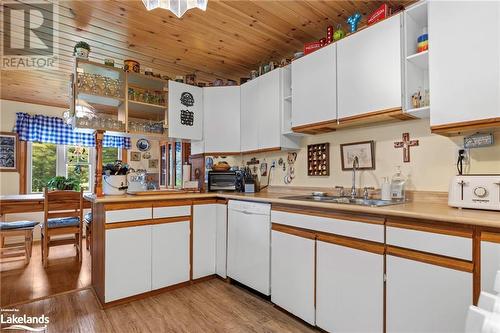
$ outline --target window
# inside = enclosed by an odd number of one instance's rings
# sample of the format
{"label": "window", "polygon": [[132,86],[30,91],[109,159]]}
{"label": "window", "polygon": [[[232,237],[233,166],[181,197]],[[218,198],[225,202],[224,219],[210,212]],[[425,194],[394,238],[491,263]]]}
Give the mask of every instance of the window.
{"label": "window", "polygon": [[91,167],[90,160],[90,148],[86,147],[76,146],[66,146],[65,152],[66,158],[66,178],[72,178],[77,179],[81,187],[85,191],[89,191],[91,185],[90,178]]}
{"label": "window", "polygon": [[45,143],[31,143],[31,168],[29,168],[31,171],[31,185],[29,188],[30,192],[42,192],[48,180],[57,175],[57,147],[55,144]]}

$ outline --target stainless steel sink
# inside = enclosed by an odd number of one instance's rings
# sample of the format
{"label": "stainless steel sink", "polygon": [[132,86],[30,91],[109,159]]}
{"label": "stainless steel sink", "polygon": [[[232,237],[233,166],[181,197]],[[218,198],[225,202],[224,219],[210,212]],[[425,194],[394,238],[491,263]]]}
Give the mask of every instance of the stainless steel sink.
{"label": "stainless steel sink", "polygon": [[384,206],[401,204],[405,202],[400,202],[384,200],[375,199],[353,198],[349,197],[325,196],[301,195],[303,196],[289,196],[281,197],[281,199],[295,200],[304,201],[309,201],[324,202],[342,204],[347,204],[363,206],[379,207]]}

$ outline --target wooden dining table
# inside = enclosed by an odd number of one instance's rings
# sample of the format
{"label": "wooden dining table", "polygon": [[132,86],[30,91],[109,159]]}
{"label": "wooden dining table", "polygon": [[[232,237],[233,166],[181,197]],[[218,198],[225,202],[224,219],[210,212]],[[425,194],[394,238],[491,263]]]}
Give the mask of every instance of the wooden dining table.
{"label": "wooden dining table", "polygon": [[[42,193],[38,193],[36,194],[5,195],[0,195],[0,216],[4,216],[7,214],[23,213],[40,212],[44,212],[44,197]],[[88,201],[84,199],[84,208],[90,208],[92,204]]]}

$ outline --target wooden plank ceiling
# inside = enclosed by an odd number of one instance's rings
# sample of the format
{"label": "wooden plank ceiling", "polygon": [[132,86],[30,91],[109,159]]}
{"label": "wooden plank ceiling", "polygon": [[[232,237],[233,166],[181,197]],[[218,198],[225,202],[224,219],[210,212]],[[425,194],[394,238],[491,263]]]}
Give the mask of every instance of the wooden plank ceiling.
{"label": "wooden plank ceiling", "polygon": [[90,60],[101,62],[106,58],[115,59],[115,65],[122,65],[124,59],[134,59],[140,62],[142,68],[150,67],[156,72],[173,77],[195,72],[199,81],[210,82],[217,78],[239,80],[240,77],[247,77],[252,69],[256,69],[259,64],[292,56],[294,52],[302,50],[304,43],[320,39],[325,35],[327,26],[342,24],[343,29],[347,32],[346,18],[357,11],[363,14],[362,26],[368,15],[385,1],[395,10],[414,2],[413,0],[369,1],[346,1],[312,0],[283,1],[278,0],[226,1],[209,0],[206,12],[196,9],[188,11],[180,20],[167,10],[158,9],[148,12],[140,0],[119,1],[115,0],[99,1],[59,1],[59,49],[60,67],[58,71],[1,71],[1,98],[62,107],[68,107],[69,78],[74,62],[72,54],[74,44],[82,39],[91,45]]}

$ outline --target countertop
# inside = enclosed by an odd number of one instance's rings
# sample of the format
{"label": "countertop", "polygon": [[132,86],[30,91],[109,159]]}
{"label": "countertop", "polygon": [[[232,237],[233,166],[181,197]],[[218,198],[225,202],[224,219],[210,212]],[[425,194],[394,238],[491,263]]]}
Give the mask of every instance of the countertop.
{"label": "countertop", "polygon": [[86,199],[96,203],[108,203],[150,201],[175,200],[189,199],[191,200],[211,198],[216,198],[242,200],[308,207],[315,207],[340,211],[373,214],[387,216],[410,218],[482,226],[487,227],[500,228],[500,211],[494,211],[477,210],[467,209],[460,209],[449,207],[445,200],[437,200],[433,197],[426,201],[421,199],[402,204],[380,207],[371,207],[343,204],[292,200],[281,198],[292,195],[309,193],[311,192],[283,190],[275,189],[277,190],[264,191],[257,193],[193,193],[137,196],[133,195],[115,196],[109,196],[97,198],[86,194]]}

